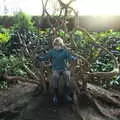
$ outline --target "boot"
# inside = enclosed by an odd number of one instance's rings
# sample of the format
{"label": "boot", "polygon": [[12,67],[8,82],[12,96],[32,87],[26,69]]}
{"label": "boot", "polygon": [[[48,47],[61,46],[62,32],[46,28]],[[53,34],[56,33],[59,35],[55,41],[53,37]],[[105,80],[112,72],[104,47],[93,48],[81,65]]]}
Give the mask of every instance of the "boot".
{"label": "boot", "polygon": [[54,88],[54,92],[53,101],[54,104],[58,104],[59,103],[58,94],[58,88]]}
{"label": "boot", "polygon": [[71,103],[72,101],[72,93],[70,87],[66,86],[65,89],[65,100],[67,103]]}

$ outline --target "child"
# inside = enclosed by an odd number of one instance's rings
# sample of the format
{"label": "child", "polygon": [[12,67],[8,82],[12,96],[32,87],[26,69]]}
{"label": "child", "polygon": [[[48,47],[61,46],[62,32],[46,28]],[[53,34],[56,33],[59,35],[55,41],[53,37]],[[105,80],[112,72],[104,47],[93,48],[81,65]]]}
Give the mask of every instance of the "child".
{"label": "child", "polygon": [[59,80],[61,75],[63,75],[65,80],[66,92],[67,90],[66,94],[66,97],[68,101],[72,101],[72,99],[69,95],[69,93],[68,95],[70,88],[69,90],[70,84],[70,71],[69,71],[67,66],[67,62],[69,62],[76,59],[76,58],[71,55],[67,50],[65,47],[65,46],[63,41],[64,40],[59,37],[58,37],[54,40],[53,45],[53,49],[49,51],[47,55],[43,57],[38,58],[41,60],[39,61],[44,61],[49,59],[47,58],[51,58],[52,66],[52,83],[54,91],[54,95],[53,100],[54,103],[58,103],[58,96]]}

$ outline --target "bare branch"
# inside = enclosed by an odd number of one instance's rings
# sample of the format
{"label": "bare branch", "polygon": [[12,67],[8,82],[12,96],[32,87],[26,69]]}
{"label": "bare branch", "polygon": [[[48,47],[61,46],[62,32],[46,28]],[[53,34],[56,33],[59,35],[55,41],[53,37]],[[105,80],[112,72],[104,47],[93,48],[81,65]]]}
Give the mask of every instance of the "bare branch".
{"label": "bare branch", "polygon": [[67,16],[68,10],[68,8],[74,11],[75,14],[75,10],[71,7],[69,6],[73,1],[77,1],[75,0],[71,0],[66,4],[61,1],[63,0],[58,0],[59,3],[61,7],[61,9],[60,16],[62,12],[62,10],[65,10],[65,12],[64,16]]}

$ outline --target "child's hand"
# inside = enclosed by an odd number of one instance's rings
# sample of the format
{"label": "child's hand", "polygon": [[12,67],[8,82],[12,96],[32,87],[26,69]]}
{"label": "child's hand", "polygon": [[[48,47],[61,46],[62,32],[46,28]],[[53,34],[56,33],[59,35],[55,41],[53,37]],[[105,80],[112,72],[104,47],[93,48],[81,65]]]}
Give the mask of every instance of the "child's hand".
{"label": "child's hand", "polygon": [[77,57],[76,56],[72,56],[72,60],[76,61],[77,59]]}
{"label": "child's hand", "polygon": [[73,70],[77,64],[77,60],[78,61],[77,57],[72,56],[73,59],[72,60],[70,63],[69,68]]}
{"label": "child's hand", "polygon": [[42,57],[38,56],[36,58],[38,62],[42,62]]}

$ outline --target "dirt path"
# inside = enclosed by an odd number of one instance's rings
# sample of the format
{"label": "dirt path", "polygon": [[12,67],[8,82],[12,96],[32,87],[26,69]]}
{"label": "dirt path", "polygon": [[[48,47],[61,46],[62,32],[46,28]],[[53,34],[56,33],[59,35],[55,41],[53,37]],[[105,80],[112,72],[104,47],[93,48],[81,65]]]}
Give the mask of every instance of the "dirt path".
{"label": "dirt path", "polygon": [[[34,90],[35,91],[36,86],[35,86],[31,84],[19,84],[21,85],[16,85],[12,86],[9,90],[0,91],[0,120],[81,120],[81,119],[78,114],[74,112],[72,105],[73,104],[62,104],[58,106],[53,106],[50,102],[50,98],[48,94],[38,94],[37,96],[33,95],[35,94]],[[80,108],[81,115],[84,117],[82,120],[117,120],[115,119],[108,119],[104,118],[98,114],[95,110],[95,109],[88,105],[84,105],[84,106]]]}
{"label": "dirt path", "polygon": [[70,105],[54,106],[51,104],[49,104],[49,97],[45,95],[43,96],[39,96],[30,100],[28,106],[22,110],[22,112],[20,114],[19,118],[16,120],[77,120],[74,114],[73,113],[73,112]]}
{"label": "dirt path", "polygon": [[79,120],[75,114],[73,112],[71,105],[66,105],[54,106],[50,103],[50,99],[48,95],[47,94],[43,95],[41,95],[33,96],[33,92],[35,88],[35,86],[33,86],[26,84],[28,85],[18,85],[14,86],[7,91],[8,90],[2,91],[0,93],[0,104],[1,106],[0,111],[2,111],[0,114],[0,120]]}

